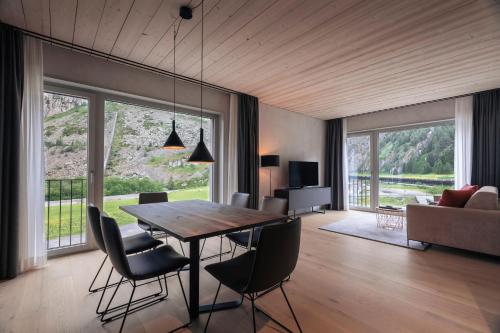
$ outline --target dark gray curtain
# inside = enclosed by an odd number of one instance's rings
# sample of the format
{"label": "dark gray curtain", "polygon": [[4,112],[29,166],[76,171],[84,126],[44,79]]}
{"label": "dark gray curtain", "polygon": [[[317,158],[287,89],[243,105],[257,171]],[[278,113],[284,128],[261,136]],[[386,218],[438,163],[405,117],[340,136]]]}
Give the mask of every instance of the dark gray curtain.
{"label": "dark gray curtain", "polygon": [[22,34],[4,25],[0,25],[0,145],[0,279],[14,278],[17,274],[18,246],[18,233],[17,212],[19,156],[18,155],[20,139],[20,126],[23,86],[23,39]]}
{"label": "dark gray curtain", "polygon": [[490,185],[500,188],[500,89],[487,91],[473,94],[473,153],[471,183],[482,186]]}
{"label": "dark gray curtain", "polygon": [[252,96],[241,94],[238,98],[238,138],[237,142],[238,168],[238,192],[250,193],[250,208],[258,208],[259,198],[259,157],[258,153],[259,141],[259,111],[258,98]]}
{"label": "dark gray curtain", "polygon": [[343,179],[343,157],[342,159],[343,151],[343,128],[342,119],[333,119],[327,121],[326,142],[325,171],[325,186],[331,187],[331,204],[329,209],[336,210],[344,210]]}

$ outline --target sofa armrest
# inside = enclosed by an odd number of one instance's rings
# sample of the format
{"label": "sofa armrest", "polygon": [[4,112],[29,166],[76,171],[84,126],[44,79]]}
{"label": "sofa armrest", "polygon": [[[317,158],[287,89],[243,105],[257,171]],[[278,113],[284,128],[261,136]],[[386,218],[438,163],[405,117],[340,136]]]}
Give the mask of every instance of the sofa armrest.
{"label": "sofa armrest", "polygon": [[407,206],[407,227],[408,239],[443,245],[492,254],[500,255],[500,210],[484,210],[411,204]]}

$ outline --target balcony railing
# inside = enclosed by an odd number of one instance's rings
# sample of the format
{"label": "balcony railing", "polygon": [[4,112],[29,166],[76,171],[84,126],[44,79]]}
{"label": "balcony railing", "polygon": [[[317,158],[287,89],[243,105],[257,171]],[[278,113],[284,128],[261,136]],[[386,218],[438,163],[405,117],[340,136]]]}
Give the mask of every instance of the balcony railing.
{"label": "balcony railing", "polygon": [[45,222],[46,244],[47,249],[52,250],[86,243],[86,210],[87,182],[85,178],[77,178],[75,179],[47,179],[45,182]]}
{"label": "balcony railing", "polygon": [[[430,188],[438,186],[443,187],[453,187],[454,183],[454,180],[448,179],[436,179],[414,178],[387,176],[383,176],[379,178],[379,191],[388,189],[383,187],[386,185],[402,185],[401,193],[397,193],[397,190],[393,190],[391,195],[379,193],[379,201],[382,202],[382,197],[387,198],[391,197],[396,198],[402,198],[406,197],[408,201],[412,201],[417,195],[411,193],[411,185]],[[359,175],[349,175],[348,187],[349,193],[349,205],[353,207],[370,208],[371,180],[371,176]],[[411,194],[404,194],[405,190]]]}

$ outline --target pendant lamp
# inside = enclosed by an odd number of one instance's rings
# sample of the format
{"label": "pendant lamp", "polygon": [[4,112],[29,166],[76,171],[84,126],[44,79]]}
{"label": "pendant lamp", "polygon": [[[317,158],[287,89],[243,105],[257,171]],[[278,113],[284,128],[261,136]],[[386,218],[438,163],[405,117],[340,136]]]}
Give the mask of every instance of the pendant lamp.
{"label": "pendant lamp", "polygon": [[200,86],[200,140],[192,154],[188,160],[188,162],[201,164],[204,163],[213,163],[214,160],[204,142],[203,133],[204,135],[203,128],[203,54],[204,20],[204,0],[202,0],[201,5],[202,9],[201,26],[202,35],[201,44],[201,63]]}
{"label": "pendant lamp", "polygon": [[185,146],[182,141],[178,135],[176,131],[175,121],[176,115],[176,56],[176,39],[178,31],[180,27],[181,20],[177,29],[175,27],[175,23],[173,28],[174,34],[173,59],[173,70],[174,74],[173,83],[173,110],[174,114],[172,122],[172,130],[164,145],[163,144],[162,149],[167,150],[178,150],[185,149]]}

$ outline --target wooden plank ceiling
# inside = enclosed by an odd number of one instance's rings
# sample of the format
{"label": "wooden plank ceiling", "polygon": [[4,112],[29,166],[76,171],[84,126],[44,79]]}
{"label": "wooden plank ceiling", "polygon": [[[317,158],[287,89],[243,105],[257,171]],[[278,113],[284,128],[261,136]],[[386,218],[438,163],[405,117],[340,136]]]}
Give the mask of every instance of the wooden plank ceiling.
{"label": "wooden plank ceiling", "polygon": [[[334,0],[205,0],[205,80],[213,84],[258,96],[262,102],[323,119],[351,115],[455,96],[500,87],[500,2],[493,0]],[[51,37],[162,69],[172,71],[173,24],[178,21],[178,7],[183,4],[190,4],[190,0],[0,0],[0,21]],[[200,78],[200,7],[196,7],[192,21],[182,21],[177,46],[177,72],[188,77]],[[190,6],[197,6],[200,0],[192,0]]]}

